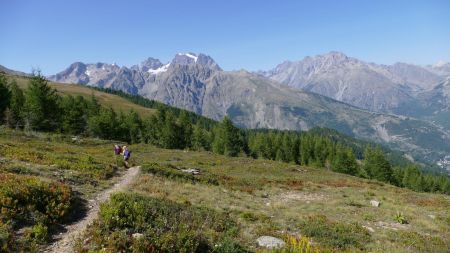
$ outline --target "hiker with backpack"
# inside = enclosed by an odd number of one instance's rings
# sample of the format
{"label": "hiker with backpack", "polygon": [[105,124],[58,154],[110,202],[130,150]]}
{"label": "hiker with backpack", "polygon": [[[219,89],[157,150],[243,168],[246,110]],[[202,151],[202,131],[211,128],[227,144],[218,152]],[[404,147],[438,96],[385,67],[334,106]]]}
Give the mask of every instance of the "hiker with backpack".
{"label": "hiker with backpack", "polygon": [[119,166],[120,160],[119,158],[122,153],[122,148],[121,146],[116,144],[115,146],[114,144],[114,152],[115,156],[116,166]]}
{"label": "hiker with backpack", "polygon": [[117,145],[114,145],[114,151],[115,155],[120,155],[122,153],[122,149],[119,145],[115,144]]}
{"label": "hiker with backpack", "polygon": [[123,152],[123,156],[126,169],[127,167],[128,169],[129,165],[128,161],[131,155],[131,150],[130,152],[127,146],[125,146],[122,148]]}

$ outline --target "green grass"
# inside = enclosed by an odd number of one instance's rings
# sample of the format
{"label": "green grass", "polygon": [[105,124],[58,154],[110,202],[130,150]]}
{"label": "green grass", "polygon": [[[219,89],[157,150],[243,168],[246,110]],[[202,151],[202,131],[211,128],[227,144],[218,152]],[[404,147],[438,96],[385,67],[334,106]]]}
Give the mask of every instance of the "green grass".
{"label": "green grass", "polygon": [[69,185],[82,194],[88,197],[110,185],[112,180],[123,171],[122,161],[113,155],[113,142],[87,138],[83,138],[73,141],[71,136],[65,136],[57,134],[48,134],[18,131],[0,128],[0,172],[27,175],[31,175],[63,182]]}
{"label": "green grass", "polygon": [[[241,157],[231,158],[210,153],[160,149],[144,144],[130,145],[133,155],[132,159],[143,166],[143,172],[129,190],[158,205],[176,206],[180,210],[208,210],[213,213],[224,214],[238,231],[231,243],[222,242],[225,246],[255,250],[255,238],[264,235],[271,235],[283,238],[288,234],[309,236],[314,244],[323,249],[331,248],[336,251],[407,252],[409,248],[428,249],[438,252],[449,248],[450,229],[450,202],[444,195],[419,193],[385,184],[316,168],[304,167],[286,163]],[[0,173],[12,173],[16,175],[36,177],[44,181],[61,182],[69,186],[84,199],[89,199],[97,192],[111,185],[124,168],[118,167],[109,174],[110,168],[117,166],[112,148],[113,142],[87,138],[74,141],[69,137],[53,134],[47,134],[0,129]],[[104,231],[101,227],[97,227],[101,237],[128,238],[131,231]],[[197,234],[211,245],[219,243],[226,235],[221,233],[212,236],[207,234]],[[38,239],[45,234],[41,227],[33,227],[30,234]],[[399,224],[395,218],[399,211],[407,218],[409,224]],[[193,167],[200,171],[199,175],[186,174],[180,170]],[[2,238],[8,239],[8,225],[1,225]],[[320,221],[327,226],[316,226],[310,217],[323,217]],[[381,206],[377,208],[370,205],[372,198],[381,201]],[[201,222],[197,219],[191,225],[195,227]],[[374,233],[368,232],[364,226],[374,229]],[[212,224],[208,224],[204,229],[214,229]],[[165,231],[174,236],[173,230]],[[63,167],[61,161],[68,161]],[[128,239],[123,243],[132,243]]]}
{"label": "green grass", "polygon": [[[133,163],[143,165],[142,174],[132,186],[129,195],[115,199],[110,207],[103,207],[101,217],[90,229],[89,236],[96,239],[90,242],[98,249],[103,245],[113,248],[146,247],[167,247],[171,245],[187,249],[199,247],[223,247],[223,252],[258,251],[254,242],[259,236],[268,235],[284,238],[288,235],[309,237],[314,245],[321,249],[330,249],[334,251],[391,252],[447,252],[450,245],[450,200],[443,195],[419,193],[385,184],[320,169],[279,162],[241,157],[231,158],[206,152],[197,152],[162,149],[143,144],[131,145]],[[69,187],[85,201],[114,183],[123,170],[113,154],[113,142],[87,138],[74,141],[67,136],[10,130],[0,128],[0,173],[36,178],[44,182],[60,182]],[[38,223],[30,225],[25,235],[39,241],[45,241],[47,236],[52,233]],[[19,230],[3,221],[0,225],[0,237],[2,241],[10,241]],[[134,242],[130,235],[137,232],[158,241]],[[112,214],[129,209],[133,215],[119,215],[116,224]],[[200,171],[199,175],[187,174],[180,169],[194,168]],[[397,212],[407,218],[408,224],[400,224],[396,218]],[[372,198],[382,202],[379,208],[370,205]],[[189,242],[184,240],[182,234],[195,238]],[[183,222],[175,223],[172,217],[182,217]],[[216,225],[228,224],[226,229],[218,230]],[[215,218],[206,221],[199,218],[205,215]],[[180,234],[183,223],[189,228]],[[141,204],[147,212],[138,213]],[[166,220],[169,227],[164,227],[160,222]],[[136,208],[129,200],[136,200]],[[86,245],[79,245],[82,252]],[[373,234],[366,227],[373,229]]]}
{"label": "green grass", "polygon": [[[428,247],[438,252],[450,248],[450,225],[445,221],[449,219],[450,201],[443,195],[419,193],[370,180],[366,180],[320,169],[303,167],[291,164],[264,160],[254,160],[246,158],[229,158],[205,152],[194,152],[158,149],[139,145],[132,148],[142,156],[142,161],[151,165],[153,169],[140,177],[133,187],[133,191],[151,197],[229,212],[232,218],[237,221],[241,230],[240,239],[243,244],[255,251],[254,242],[257,237],[264,235],[274,235],[282,238],[288,233],[309,236],[324,249],[331,248],[337,251],[394,252],[407,252],[410,247],[424,248],[418,240],[417,246],[414,241],[400,240],[391,234],[409,233],[430,238]],[[174,167],[197,168],[202,172],[196,176],[186,175],[190,180],[181,180],[165,171],[172,171],[177,174],[181,173]],[[395,219],[398,211],[408,218],[408,224],[400,225]],[[372,207],[369,203],[373,198],[382,202],[380,207]],[[210,178],[217,180],[217,184],[207,183]],[[319,221],[311,220],[311,217],[321,217]],[[375,229],[374,234],[364,227]],[[435,215],[435,220],[428,216]]]}

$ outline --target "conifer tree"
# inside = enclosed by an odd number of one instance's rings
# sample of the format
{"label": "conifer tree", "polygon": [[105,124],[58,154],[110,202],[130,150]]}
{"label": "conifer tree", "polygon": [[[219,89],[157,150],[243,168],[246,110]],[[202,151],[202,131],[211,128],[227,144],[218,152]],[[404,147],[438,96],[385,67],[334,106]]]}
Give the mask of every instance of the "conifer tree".
{"label": "conifer tree", "polygon": [[89,117],[98,115],[100,112],[101,106],[96,97],[93,92],[91,95],[91,98],[88,104],[88,115]]}
{"label": "conifer tree", "polygon": [[334,163],[333,170],[337,172],[353,175],[356,175],[358,171],[358,165],[356,161],[356,159],[351,149],[350,148],[346,148],[340,145],[337,148]]}
{"label": "conifer tree", "polygon": [[207,135],[207,131],[203,129],[200,125],[201,124],[197,124],[193,126],[192,141],[192,148],[195,150],[209,150],[210,148],[209,142],[210,142]]}
{"label": "conifer tree", "polygon": [[386,158],[380,146],[374,149],[367,145],[364,155],[364,170],[366,171],[370,178],[385,182],[392,182],[393,178],[392,176],[393,174],[392,168],[389,162]]}
{"label": "conifer tree", "polygon": [[87,119],[85,115],[86,111],[86,104],[83,97],[79,96],[75,98],[69,95],[63,98],[61,102],[61,108],[63,112],[62,117],[62,128],[65,133],[74,134],[79,134],[83,133],[86,129]]}
{"label": "conifer tree", "polygon": [[8,86],[8,81],[5,75],[4,75],[0,73],[0,124],[2,121],[2,119],[4,115],[5,110],[9,107],[11,95],[11,93]]}
{"label": "conifer tree", "polygon": [[13,81],[10,85],[10,90],[11,94],[9,107],[8,118],[8,123],[7,121],[8,126],[12,128],[16,128],[22,126],[23,126],[23,122],[22,118],[23,112],[24,99],[25,101],[24,95],[22,89],[20,89],[15,81]]}
{"label": "conifer tree", "polygon": [[234,126],[230,119],[226,116],[219,125],[215,128],[214,135],[213,151],[217,153],[222,154],[229,156],[237,156],[242,149],[241,138],[239,133],[239,129]]}
{"label": "conifer tree", "polygon": [[117,135],[116,129],[118,125],[117,115],[112,108],[101,108],[98,115],[90,117],[88,121],[89,130],[91,135],[105,139],[114,139]]}
{"label": "conifer tree", "polygon": [[24,118],[26,125],[35,130],[50,131],[58,130],[60,126],[60,112],[59,101],[60,97],[57,95],[56,90],[50,87],[46,79],[38,71],[31,78],[27,89],[25,93]]}
{"label": "conifer tree", "polygon": [[142,133],[141,131],[142,127],[142,123],[141,119],[138,114],[134,111],[132,110],[126,117],[125,122],[126,120],[126,132],[131,143],[139,143],[142,139]]}
{"label": "conifer tree", "polygon": [[176,119],[173,113],[169,111],[170,112],[168,112],[164,114],[165,118],[165,121],[163,126],[161,130],[161,143],[163,147],[168,148],[183,148],[182,144],[184,136],[183,135],[183,129],[177,124]]}
{"label": "conifer tree", "polygon": [[158,127],[159,123],[157,118],[154,114],[143,121],[143,140],[145,143],[149,143],[154,145],[158,145],[159,144],[160,132],[160,127]]}
{"label": "conifer tree", "polygon": [[182,146],[188,148],[192,146],[192,141],[193,129],[191,121],[189,115],[186,111],[183,110],[180,115],[178,120],[181,128],[182,128],[183,137]]}

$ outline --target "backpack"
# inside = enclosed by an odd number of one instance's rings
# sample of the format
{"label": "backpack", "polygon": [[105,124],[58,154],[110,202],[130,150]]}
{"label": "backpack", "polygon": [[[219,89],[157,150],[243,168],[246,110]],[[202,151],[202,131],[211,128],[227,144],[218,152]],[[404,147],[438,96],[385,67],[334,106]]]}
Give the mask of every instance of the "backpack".
{"label": "backpack", "polygon": [[126,159],[130,158],[131,154],[131,151],[127,150],[125,150],[124,155],[124,156]]}
{"label": "backpack", "polygon": [[120,155],[122,151],[122,150],[120,146],[116,146],[114,149],[116,155]]}

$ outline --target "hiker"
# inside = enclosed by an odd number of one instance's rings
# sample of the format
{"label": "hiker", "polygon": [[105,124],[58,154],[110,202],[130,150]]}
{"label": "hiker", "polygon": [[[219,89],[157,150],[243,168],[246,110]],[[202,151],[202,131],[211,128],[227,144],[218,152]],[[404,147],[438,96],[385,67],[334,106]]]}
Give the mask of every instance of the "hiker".
{"label": "hiker", "polygon": [[122,153],[122,147],[119,145],[115,144],[114,146],[115,162],[117,167],[119,167],[120,161],[120,156]]}
{"label": "hiker", "polygon": [[123,150],[123,154],[125,166],[128,168],[129,166],[128,161],[131,155],[131,151],[129,151],[127,146],[124,146],[122,150]]}
{"label": "hiker", "polygon": [[119,145],[115,144],[117,145],[114,145],[114,151],[115,155],[120,155],[122,153],[122,149]]}

